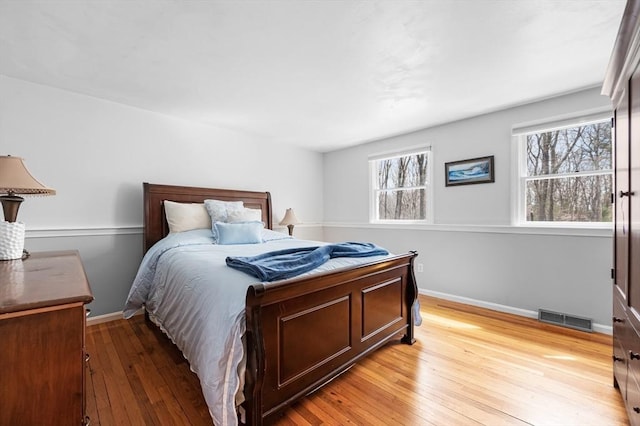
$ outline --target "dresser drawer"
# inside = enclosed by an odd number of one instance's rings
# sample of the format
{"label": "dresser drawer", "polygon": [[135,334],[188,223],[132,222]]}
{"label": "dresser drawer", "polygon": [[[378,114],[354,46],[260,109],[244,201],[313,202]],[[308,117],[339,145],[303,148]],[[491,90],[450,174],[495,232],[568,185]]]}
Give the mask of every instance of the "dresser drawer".
{"label": "dresser drawer", "polygon": [[618,339],[614,337],[613,342],[613,370],[615,382],[620,390],[622,397],[626,399],[626,392],[628,368],[628,361],[627,352]]}
{"label": "dresser drawer", "polygon": [[627,388],[627,402],[626,406],[630,425],[635,426],[633,425],[640,426],[640,387],[634,375],[630,374],[628,377]]}
{"label": "dresser drawer", "polygon": [[618,297],[614,296],[613,305],[613,316],[612,320],[613,334],[613,369],[614,377],[623,397],[626,398],[626,386],[628,370],[628,349],[626,345],[632,328],[625,311],[625,307],[622,300]]}
{"label": "dresser drawer", "polygon": [[65,306],[44,312],[15,316],[11,318],[0,320],[0,341],[12,349],[3,353],[3,364],[6,369],[0,377],[0,393],[2,397],[0,412],[0,425],[40,425],[45,417],[49,425],[65,425],[80,424],[84,416],[83,398],[84,380],[83,346],[84,320],[84,309],[82,304]]}
{"label": "dresser drawer", "polygon": [[628,365],[628,394],[633,383],[630,378],[632,374],[636,382],[640,375],[640,333],[636,330],[640,329],[634,317],[627,317],[628,326],[624,328],[624,332],[626,333],[621,340],[622,346],[626,352]]}

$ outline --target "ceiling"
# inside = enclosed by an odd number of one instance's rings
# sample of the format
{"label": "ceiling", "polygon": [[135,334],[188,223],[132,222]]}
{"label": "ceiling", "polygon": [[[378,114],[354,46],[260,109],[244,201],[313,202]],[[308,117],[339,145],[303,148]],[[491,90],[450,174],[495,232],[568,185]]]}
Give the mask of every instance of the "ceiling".
{"label": "ceiling", "polygon": [[601,84],[625,4],[625,0],[512,0],[334,1],[288,0],[237,1],[175,0],[0,0],[0,74],[242,132],[259,141],[290,144],[323,152],[436,125],[543,98]]}

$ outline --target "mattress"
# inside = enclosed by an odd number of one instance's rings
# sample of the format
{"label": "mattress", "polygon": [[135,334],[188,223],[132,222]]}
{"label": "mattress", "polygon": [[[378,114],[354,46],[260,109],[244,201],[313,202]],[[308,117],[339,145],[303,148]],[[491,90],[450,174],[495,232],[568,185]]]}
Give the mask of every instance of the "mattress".
{"label": "mattress", "polygon": [[[321,242],[296,239],[278,232],[263,229],[263,244],[216,245],[209,230],[200,229],[169,235],[154,245],[144,256],[126,301],[124,312],[125,318],[129,318],[143,306],[151,320],[160,327],[182,352],[199,378],[203,393],[215,425],[237,425],[237,406],[241,403],[244,365],[244,348],[242,338],[245,331],[245,304],[247,288],[258,280],[243,272],[228,267],[224,260],[229,256],[253,256],[272,251],[300,247],[309,247],[327,244]],[[373,256],[362,258],[336,258],[301,276],[318,273],[381,259],[388,256]]]}

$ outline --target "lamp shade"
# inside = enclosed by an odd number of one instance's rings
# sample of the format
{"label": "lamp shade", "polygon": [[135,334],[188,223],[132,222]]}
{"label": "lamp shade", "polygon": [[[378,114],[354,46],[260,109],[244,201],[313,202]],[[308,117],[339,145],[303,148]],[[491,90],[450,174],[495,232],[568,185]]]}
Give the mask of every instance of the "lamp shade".
{"label": "lamp shade", "polygon": [[0,194],[3,193],[11,195],[18,194],[24,194],[55,195],[56,191],[45,186],[31,175],[25,166],[22,158],[8,155],[6,156],[0,156]]}
{"label": "lamp shade", "polygon": [[280,221],[279,225],[295,225],[300,223],[295,214],[292,208],[288,208],[286,211],[284,218]]}
{"label": "lamp shade", "polygon": [[24,256],[25,225],[21,222],[17,222],[17,214],[23,198],[17,194],[42,195],[55,195],[55,190],[46,187],[32,176],[25,166],[22,157],[6,156],[0,156],[0,194],[0,198],[5,220],[0,223],[0,260],[10,260],[19,259]]}

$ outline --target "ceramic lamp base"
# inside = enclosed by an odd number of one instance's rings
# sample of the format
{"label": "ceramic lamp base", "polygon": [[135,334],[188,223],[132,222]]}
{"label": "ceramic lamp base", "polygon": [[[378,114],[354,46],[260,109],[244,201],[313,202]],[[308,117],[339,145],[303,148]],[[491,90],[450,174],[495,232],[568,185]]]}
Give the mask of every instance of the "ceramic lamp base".
{"label": "ceramic lamp base", "polygon": [[25,237],[25,225],[21,222],[14,222],[0,221],[0,260],[10,260],[21,259],[23,254]]}

